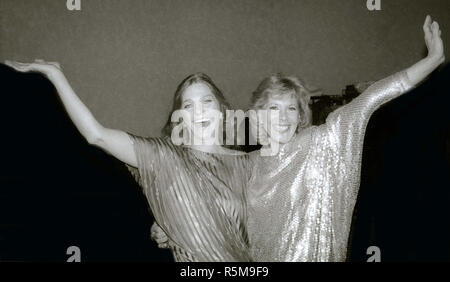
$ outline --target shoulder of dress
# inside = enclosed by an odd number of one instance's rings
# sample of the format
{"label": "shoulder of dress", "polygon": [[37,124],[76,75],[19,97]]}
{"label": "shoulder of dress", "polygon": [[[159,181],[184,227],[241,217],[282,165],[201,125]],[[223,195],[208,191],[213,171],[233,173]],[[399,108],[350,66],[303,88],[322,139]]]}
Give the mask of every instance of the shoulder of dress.
{"label": "shoulder of dress", "polygon": [[319,126],[314,125],[310,126],[301,130],[296,136],[297,142],[303,142],[311,140],[321,129],[322,125],[320,126]]}
{"label": "shoulder of dress", "polygon": [[168,151],[172,152],[181,151],[182,147],[177,145],[173,143],[170,137],[166,136],[162,136],[158,137],[145,137],[147,143],[156,150],[163,152],[167,152]]}
{"label": "shoulder of dress", "polygon": [[156,142],[161,145],[164,146],[172,148],[182,148],[183,146],[184,145],[180,145],[174,144],[170,136],[162,136],[160,137],[153,137],[152,140],[153,138],[155,143]]}

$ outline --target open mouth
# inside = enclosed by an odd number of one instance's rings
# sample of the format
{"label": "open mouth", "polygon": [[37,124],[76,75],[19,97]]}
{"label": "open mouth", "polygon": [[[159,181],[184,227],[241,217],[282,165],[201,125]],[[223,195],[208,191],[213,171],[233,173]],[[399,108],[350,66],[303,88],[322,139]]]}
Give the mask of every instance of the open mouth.
{"label": "open mouth", "polygon": [[200,119],[202,120],[198,120],[193,123],[197,126],[200,126],[204,128],[209,126],[211,124],[211,120],[209,119]]}
{"label": "open mouth", "polygon": [[279,132],[282,133],[289,131],[289,130],[291,126],[290,124],[278,124],[273,127]]}

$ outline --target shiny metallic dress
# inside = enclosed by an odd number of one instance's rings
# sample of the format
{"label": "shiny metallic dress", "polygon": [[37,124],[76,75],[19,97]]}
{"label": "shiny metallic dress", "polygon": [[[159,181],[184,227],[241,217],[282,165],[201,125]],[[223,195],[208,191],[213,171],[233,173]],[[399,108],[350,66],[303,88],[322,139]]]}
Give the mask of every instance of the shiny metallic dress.
{"label": "shiny metallic dress", "polygon": [[282,145],[279,154],[275,156],[263,157],[257,152],[253,152],[251,158],[255,164],[250,183],[248,197],[248,229],[252,258],[257,261],[345,261],[347,245],[352,216],[360,181],[363,142],[366,126],[371,115],[379,106],[405,92],[411,88],[406,72],[399,72],[372,85],[350,103],[332,112],[323,125],[310,127],[299,132],[292,142]]}
{"label": "shiny metallic dress", "polygon": [[128,133],[134,145],[134,149],[137,157],[138,168],[126,165],[141,186],[148,201],[155,219],[159,225],[165,232],[169,238],[169,245],[174,255],[176,261],[250,261],[246,224],[246,189],[249,178],[247,167],[249,155],[228,155],[207,153],[181,146],[174,145],[169,138],[144,138]]}

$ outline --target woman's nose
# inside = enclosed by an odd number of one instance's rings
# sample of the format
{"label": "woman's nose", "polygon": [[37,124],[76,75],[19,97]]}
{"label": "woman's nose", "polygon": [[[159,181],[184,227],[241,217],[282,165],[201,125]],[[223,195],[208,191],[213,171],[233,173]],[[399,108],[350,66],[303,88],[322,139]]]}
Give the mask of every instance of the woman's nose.
{"label": "woman's nose", "polygon": [[203,109],[202,105],[195,105],[194,108],[194,112],[197,116],[198,115],[202,114],[203,110]]}
{"label": "woman's nose", "polygon": [[287,114],[286,110],[280,110],[279,113],[279,117],[280,121],[286,121],[287,119]]}

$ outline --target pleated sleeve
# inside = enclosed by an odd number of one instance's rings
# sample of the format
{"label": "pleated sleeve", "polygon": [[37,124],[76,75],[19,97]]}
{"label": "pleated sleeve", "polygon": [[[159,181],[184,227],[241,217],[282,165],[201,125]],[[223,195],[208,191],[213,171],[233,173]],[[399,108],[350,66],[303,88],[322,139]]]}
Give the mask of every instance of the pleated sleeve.
{"label": "pleated sleeve", "polygon": [[410,90],[412,86],[407,76],[406,71],[402,71],[374,83],[361,94],[349,103],[331,113],[327,118],[323,129],[329,139],[329,144],[335,148],[331,150],[338,154],[339,162],[347,168],[348,172],[345,176],[352,177],[351,182],[359,182],[359,175],[365,131],[369,120],[371,116],[380,106]]}
{"label": "pleated sleeve", "polygon": [[327,159],[326,173],[333,184],[330,185],[329,198],[333,205],[333,225],[337,235],[335,244],[344,248],[347,242],[354,206],[356,202],[360,181],[363,147],[365,131],[369,120],[372,114],[383,104],[403,94],[412,88],[412,86],[405,71],[402,71],[379,81],[373,84],[365,91],[348,104],[332,112],[327,118],[326,123],[318,128],[317,140],[324,145],[324,152],[328,152],[324,159]]}
{"label": "pleated sleeve", "polygon": [[127,133],[132,142],[137,162],[137,167],[126,164],[126,166],[136,181],[142,188],[144,190],[144,194],[147,195],[153,184],[155,177],[159,171],[164,165],[162,156],[167,155],[168,148],[165,138],[157,137],[144,137],[135,135],[131,133]]}

